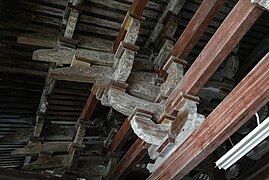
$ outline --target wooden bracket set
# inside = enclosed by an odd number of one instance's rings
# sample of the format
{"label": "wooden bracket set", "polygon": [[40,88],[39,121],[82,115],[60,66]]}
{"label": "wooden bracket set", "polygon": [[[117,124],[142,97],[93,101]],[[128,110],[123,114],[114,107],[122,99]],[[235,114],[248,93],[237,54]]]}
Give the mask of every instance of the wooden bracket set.
{"label": "wooden bracket set", "polygon": [[128,29],[131,23],[133,18],[134,18],[142,22],[146,19],[145,18],[141,16],[137,15],[134,14],[129,11],[128,11],[121,26],[119,33],[117,37],[113,46],[113,52],[115,55],[118,50],[120,44],[124,39],[126,35]]}

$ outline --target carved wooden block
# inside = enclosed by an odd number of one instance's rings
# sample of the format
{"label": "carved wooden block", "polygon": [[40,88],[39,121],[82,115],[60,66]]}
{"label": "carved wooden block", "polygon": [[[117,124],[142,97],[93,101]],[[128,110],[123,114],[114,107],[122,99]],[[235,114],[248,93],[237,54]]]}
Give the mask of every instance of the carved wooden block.
{"label": "carved wooden block", "polygon": [[127,92],[128,93],[133,96],[146,100],[152,102],[154,102],[158,95],[159,95],[160,91],[160,87],[158,86],[152,85],[147,83],[143,81],[132,81],[134,82],[130,82],[130,86],[128,87]]}
{"label": "carved wooden block", "polygon": [[60,47],[61,48],[49,49],[42,49],[34,51],[33,54],[32,59],[35,60],[47,62],[55,63],[60,66],[64,65],[65,64],[71,64],[71,63],[75,57],[75,52],[73,49]]}
{"label": "carved wooden block", "polygon": [[79,10],[72,8],[69,16],[66,28],[64,35],[65,38],[72,39],[74,33],[78,18],[79,14]]}
{"label": "carved wooden block", "polygon": [[113,108],[119,112],[123,113],[123,114],[128,116],[133,112],[135,108],[143,109],[147,111],[153,112],[153,117],[156,121],[158,119],[163,111],[163,105],[159,103],[154,103],[135,97],[132,96],[126,93],[116,90],[110,90],[108,93],[108,101]]}
{"label": "carved wooden block", "polygon": [[184,72],[184,70],[183,65],[182,65],[178,63],[173,62],[169,68],[167,70],[168,75],[165,82],[162,85],[161,83],[161,88],[160,92],[163,97],[168,97],[172,92],[175,88],[180,82],[183,76]]}
{"label": "carved wooden block", "polygon": [[109,67],[94,65],[91,66],[89,63],[81,62],[83,61],[78,61],[76,60],[74,64],[70,67],[58,68],[54,70],[51,71],[50,76],[51,78],[59,80],[64,80],[93,83],[97,80],[109,81],[110,79],[113,75],[113,68]]}
{"label": "carved wooden block", "polygon": [[173,42],[173,41],[167,39],[167,41],[166,39],[162,46],[157,57],[155,57],[154,62],[154,67],[156,70],[160,70],[158,69],[164,64],[165,60],[168,56],[170,52],[173,48],[174,43]]}
{"label": "carved wooden block", "polygon": [[113,78],[116,81],[125,82],[128,78],[131,72],[134,61],[135,52],[131,50],[125,49],[121,57],[118,61],[115,67],[115,70]]}
{"label": "carved wooden block", "polygon": [[136,113],[130,120],[130,123],[133,130],[136,135],[141,139],[149,144],[157,145],[161,145],[162,142],[169,132],[170,128],[170,124],[156,124],[150,119],[153,117],[149,116],[148,117],[142,116],[141,118],[140,114]]}

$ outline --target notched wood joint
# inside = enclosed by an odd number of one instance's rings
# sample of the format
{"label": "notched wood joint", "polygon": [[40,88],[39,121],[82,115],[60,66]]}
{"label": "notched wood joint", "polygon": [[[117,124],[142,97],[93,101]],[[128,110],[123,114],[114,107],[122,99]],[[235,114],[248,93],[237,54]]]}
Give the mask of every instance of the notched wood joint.
{"label": "notched wood joint", "polygon": [[121,41],[119,46],[115,54],[115,58],[118,58],[119,59],[122,55],[125,49],[126,49],[136,52],[139,50],[139,47],[130,43],[126,43],[128,42]]}
{"label": "notched wood joint", "polygon": [[126,83],[123,83],[112,80],[111,80],[109,84],[107,86],[105,90],[104,95],[107,95],[109,91],[110,90],[114,90],[112,89],[117,90],[124,92],[126,92],[127,87],[130,86]]}
{"label": "notched wood joint", "polygon": [[173,63],[177,63],[182,65],[185,66],[188,64],[187,61],[184,60],[174,56],[171,56],[168,61],[167,61],[163,67],[164,72],[165,71],[169,71],[168,70]]}

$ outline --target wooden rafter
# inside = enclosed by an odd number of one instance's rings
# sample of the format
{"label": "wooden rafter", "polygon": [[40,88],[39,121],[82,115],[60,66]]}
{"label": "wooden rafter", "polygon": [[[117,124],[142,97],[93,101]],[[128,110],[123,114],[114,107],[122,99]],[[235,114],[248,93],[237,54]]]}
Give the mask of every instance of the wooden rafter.
{"label": "wooden rafter", "polygon": [[187,140],[170,155],[166,160],[148,179],[165,179],[182,178],[191,170],[203,160],[236,131],[262,107],[269,101],[269,71],[267,67],[269,66],[269,52],[261,61],[238,85],[210,115],[206,119]]}
{"label": "wooden rafter", "polygon": [[[188,55],[191,50],[202,35],[206,29],[209,24],[213,19],[222,5],[223,5],[226,0],[205,0],[201,5],[181,35],[177,41],[172,50],[166,59],[166,63],[168,61],[171,56],[179,57],[181,59],[185,59]],[[161,77],[164,77],[166,73],[163,69],[161,69],[160,74]]]}
{"label": "wooden rafter", "polygon": [[176,110],[177,103],[181,98],[177,95],[182,91],[187,93],[191,95],[195,95],[199,92],[201,88],[208,80],[217,69],[224,60],[225,60],[232,50],[239,42],[242,38],[255,22],[259,18],[263,12],[263,10],[253,4],[248,0],[240,0],[226,18],[222,24],[197,58],[194,63],[184,76],[180,84],[177,85],[177,86],[168,98],[166,108],[167,112],[171,113]]}
{"label": "wooden rafter", "polygon": [[[166,111],[171,114],[175,114],[179,109],[178,104],[182,97],[178,95],[182,92],[185,92],[191,95],[196,95],[201,88],[216,70],[229,54],[232,50],[237,44],[254,23],[260,16],[262,14],[263,10],[250,3],[248,0],[240,0],[218,30],[205,48],[198,57],[194,64],[183,78],[183,80],[175,89],[169,97],[167,101],[166,107]],[[204,1],[204,2],[199,9],[190,24],[192,24],[185,29],[191,28],[191,29],[196,27],[196,20],[200,25],[202,30],[205,30],[206,26],[210,23],[217,11],[216,9],[220,8],[224,1],[213,1],[215,2]],[[196,29],[196,34],[189,34],[186,32],[185,37],[183,36],[178,40],[188,38],[185,40],[189,43],[195,42],[200,38],[197,38],[197,34],[201,36],[203,31]],[[179,47],[176,49],[179,54],[175,54],[176,56],[183,55],[187,56],[188,53],[194,45],[190,44],[186,44],[185,49],[182,51],[178,51]],[[122,165],[125,158],[121,162],[115,169]],[[127,153],[128,154],[133,151],[131,147]],[[127,168],[129,161],[126,161],[125,167]],[[212,56],[212,52],[216,51]],[[203,17],[201,20],[199,16]],[[210,3],[210,5],[206,3]]]}
{"label": "wooden rafter", "polygon": [[111,143],[108,149],[109,152],[114,152],[114,151],[119,149],[119,148],[127,139],[129,134],[131,134],[132,130],[128,119],[126,119],[123,124],[113,138]]}
{"label": "wooden rafter", "polygon": [[147,150],[150,145],[144,142],[140,139],[138,138],[135,142],[131,147],[129,151],[127,152],[114,169],[109,176],[108,180],[114,180],[119,178],[125,174],[126,174],[128,170],[129,170],[143,159],[143,157],[147,154]]}

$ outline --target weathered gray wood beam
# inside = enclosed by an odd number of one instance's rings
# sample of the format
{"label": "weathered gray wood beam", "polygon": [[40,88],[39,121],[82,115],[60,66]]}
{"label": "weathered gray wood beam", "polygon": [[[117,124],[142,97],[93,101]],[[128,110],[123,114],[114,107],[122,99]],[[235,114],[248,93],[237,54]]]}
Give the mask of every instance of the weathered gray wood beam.
{"label": "weathered gray wood beam", "polygon": [[98,86],[97,84],[94,84],[93,89],[92,87],[91,93],[84,107],[79,119],[78,118],[77,124],[73,133],[74,135],[72,140],[74,145],[69,147],[69,163],[68,168],[71,169],[76,169],[77,167],[80,155],[80,151],[82,150],[83,146],[83,142],[86,131],[87,126],[90,124],[91,117],[97,105],[98,101],[96,98],[96,94]]}
{"label": "weathered gray wood beam", "polygon": [[146,111],[153,112],[154,118],[156,121],[160,117],[163,111],[163,105],[160,103],[154,103],[138,98],[132,96],[124,92],[118,90],[112,89],[110,89],[106,95],[109,103],[114,109],[123,114],[128,116],[132,114],[132,113],[136,108],[146,110]]}
{"label": "weathered gray wood beam", "polygon": [[157,55],[154,59],[153,65],[154,63],[154,68],[155,70],[159,70],[160,67],[164,64],[165,60],[168,56],[172,49],[173,49],[174,43],[172,40],[167,39],[163,44],[159,52],[158,57]]}
{"label": "weathered gray wood beam", "polygon": [[68,149],[70,145],[70,143],[63,143],[59,142],[55,143],[45,143],[43,144],[39,142],[35,143],[30,143],[24,147],[22,148],[17,149],[11,152],[11,155],[14,156],[23,156],[28,155],[32,156],[37,155],[42,151],[57,152],[68,152]]}
{"label": "weathered gray wood beam", "polygon": [[48,62],[52,63],[56,63],[57,66],[61,66],[69,64],[71,64],[71,63],[75,57],[75,52],[73,49],[64,47],[58,47],[60,48],[48,49],[42,49],[34,51],[33,54],[32,59],[34,60]]}
{"label": "weathered gray wood beam", "polygon": [[48,74],[46,78],[46,79],[41,97],[38,109],[37,108],[36,123],[33,134],[33,137],[40,137],[42,131],[43,125],[48,107],[48,99],[50,95],[51,97],[53,90],[56,81],[53,79],[51,79],[49,75],[52,70],[56,67],[56,64],[52,63],[51,63],[49,67]]}
{"label": "weathered gray wood beam", "polygon": [[157,84],[158,80],[158,75],[159,74],[150,72],[142,71],[132,71],[130,74],[129,79],[128,77],[128,82],[135,82],[142,81],[147,83],[153,85]]}
{"label": "weathered gray wood beam", "polygon": [[72,37],[73,37],[76,26],[78,20],[79,14],[79,10],[75,9],[76,8],[71,8],[71,10],[68,20],[65,31],[64,36],[65,38],[72,39]]}
{"label": "weathered gray wood beam", "polygon": [[[186,61],[182,60],[179,59],[173,56],[171,56],[171,57],[167,63],[165,64],[170,64],[170,66],[168,66],[166,72],[167,70],[168,75],[165,82],[161,84],[160,95],[163,97],[167,98],[172,92],[182,79],[184,72],[184,65],[188,64],[187,63]],[[166,68],[166,65],[163,67]]]}
{"label": "weathered gray wood beam", "polygon": [[64,80],[82,82],[95,83],[96,80],[108,81],[109,80],[113,77],[113,72],[114,72],[112,67],[99,66],[95,65],[91,65],[88,63],[76,60],[75,60],[72,66],[68,67],[54,69],[50,74],[50,77],[54,79],[60,80]]}
{"label": "weathered gray wood beam", "polygon": [[[112,67],[114,64],[114,55],[112,54],[107,52],[97,51],[85,49],[80,48],[76,48],[75,51],[75,55],[77,60],[78,59],[82,61],[89,62],[91,64],[97,65],[108,66]],[[99,39],[95,41],[100,41],[100,39]]]}
{"label": "weathered gray wood beam", "polygon": [[154,43],[156,43],[157,37],[158,39],[163,29],[164,20],[168,13],[171,12],[175,14],[178,14],[183,6],[185,4],[186,0],[175,0],[173,1],[169,1],[169,2],[159,19],[158,22],[155,27],[149,38],[146,43],[146,47],[148,47]]}
{"label": "weathered gray wood beam", "polygon": [[128,81],[129,85],[130,84],[128,88],[127,89],[127,93],[131,95],[148,101],[153,102],[155,101],[160,92],[160,87],[158,86],[153,85],[146,83],[148,82],[140,81]]}
{"label": "weathered gray wood beam", "polygon": [[[45,47],[48,48],[55,48],[58,42],[58,37],[62,34],[59,32],[47,32],[36,33],[32,33],[20,34],[18,37],[17,42],[21,44],[25,44],[35,46]],[[102,39],[98,37],[90,37],[86,36],[76,35],[76,39],[78,40],[78,44],[75,46],[86,50],[95,50],[99,51],[110,52],[111,54],[113,42],[105,39]]]}

